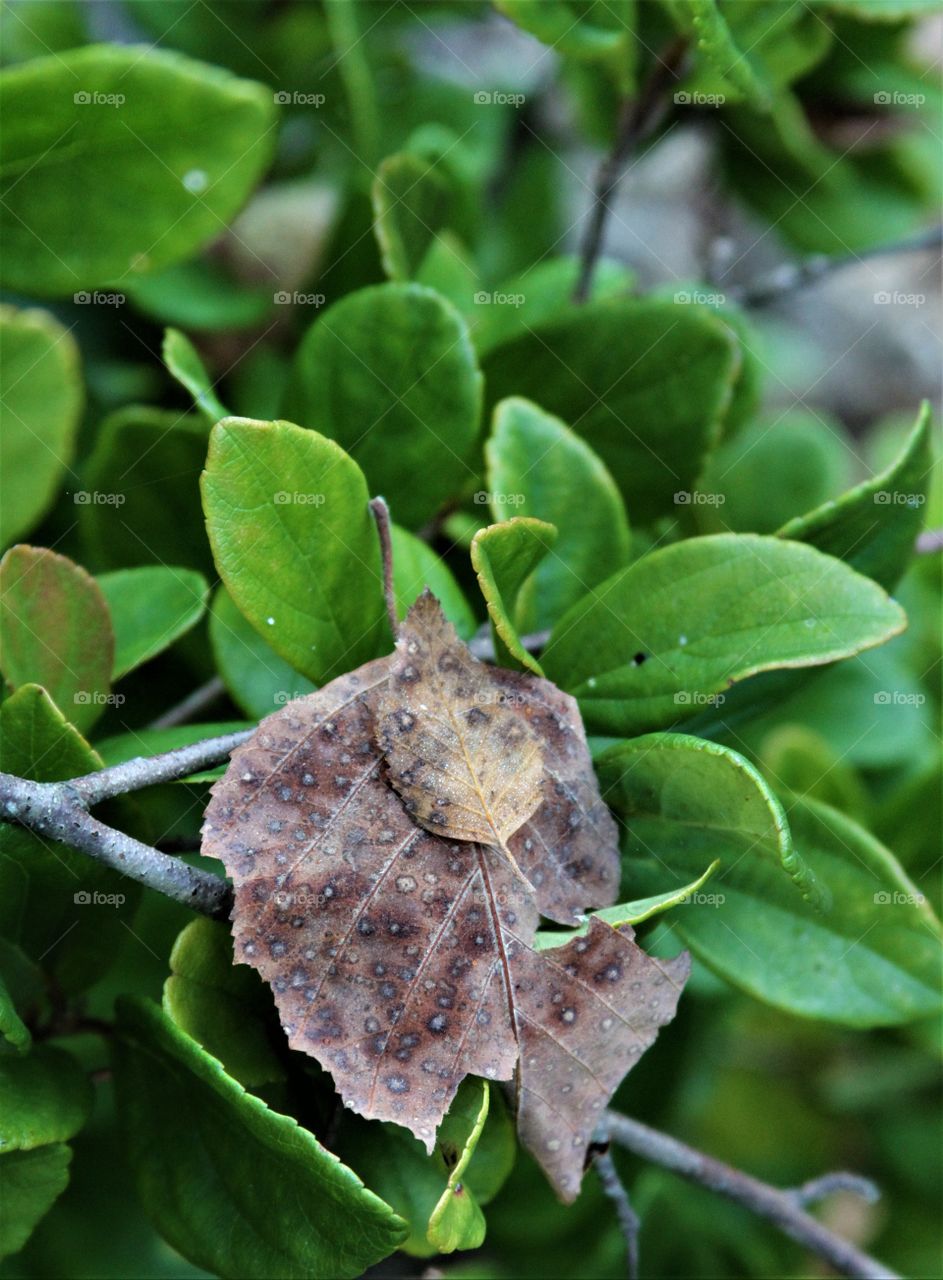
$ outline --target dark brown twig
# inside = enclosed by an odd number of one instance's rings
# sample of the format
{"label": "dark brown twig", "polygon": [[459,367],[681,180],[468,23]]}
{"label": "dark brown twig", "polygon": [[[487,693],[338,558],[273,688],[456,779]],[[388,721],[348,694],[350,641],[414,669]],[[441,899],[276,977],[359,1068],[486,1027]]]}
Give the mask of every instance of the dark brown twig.
{"label": "dark brown twig", "polygon": [[185,723],[193,717],[198,715],[226,693],[226,687],[220,676],[214,676],[151,722],[148,729],[159,730],[174,727]]}
{"label": "dark brown twig", "polygon": [[389,509],[384,498],[377,497],[370,501],[369,505],[377,527],[380,544],[383,574],[383,587],[387,613],[394,636],[398,633],[399,621],[394,585],[393,566],[393,553],[391,537]]}
{"label": "dark brown twig", "polygon": [[625,161],[654,132],[670,110],[671,100],[666,91],[678,79],[687,49],[687,40],[679,37],[656,60],[655,65],[636,97],[624,100],[620,109],[615,142],[610,152],[601,163],[596,176],[593,204],[580,255],[580,271],[573,295],[574,303],[584,303],[590,295],[595,268],[601,252],[610,199],[617,188]]}

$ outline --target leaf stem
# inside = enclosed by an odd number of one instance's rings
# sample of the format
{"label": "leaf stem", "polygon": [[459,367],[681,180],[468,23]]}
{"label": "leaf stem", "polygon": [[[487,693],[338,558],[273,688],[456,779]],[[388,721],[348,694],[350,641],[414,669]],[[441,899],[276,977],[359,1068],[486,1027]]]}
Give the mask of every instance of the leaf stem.
{"label": "leaf stem", "polygon": [[399,633],[399,622],[394,584],[393,565],[393,553],[391,535],[389,509],[384,497],[376,497],[370,501],[369,505],[377,527],[381,551],[383,575],[383,588],[387,614],[394,637]]}
{"label": "leaf stem", "polygon": [[183,724],[203,711],[226,692],[226,687],[220,676],[214,676],[151,722],[148,729],[159,730],[174,727]]}
{"label": "leaf stem", "polygon": [[[896,1273],[835,1234],[803,1209],[802,1204],[813,1194],[821,1194],[823,1189],[851,1188],[846,1174],[819,1179],[798,1191],[780,1190],[633,1119],[611,1111],[606,1113],[597,1135],[598,1140],[614,1142],[641,1157],[730,1199],[777,1226],[780,1230],[826,1262],[841,1274],[859,1280],[900,1280]],[[872,1191],[872,1185],[856,1179],[855,1191],[863,1192],[865,1184]]]}

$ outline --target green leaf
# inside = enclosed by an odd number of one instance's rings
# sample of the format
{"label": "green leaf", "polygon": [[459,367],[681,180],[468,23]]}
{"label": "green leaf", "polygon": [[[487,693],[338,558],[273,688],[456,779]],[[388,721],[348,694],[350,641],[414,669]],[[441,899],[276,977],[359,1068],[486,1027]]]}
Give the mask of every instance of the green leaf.
{"label": "green leaf", "polygon": [[622,735],[667,725],[720,702],[724,689],[752,674],[773,669],[821,665],[880,644],[904,628],[905,614],[878,586],[839,561],[803,544],[752,535],[720,535],[691,539],[651,553],[603,583],[559,621],[541,657],[548,678],[578,697],[589,731]]}
{"label": "green leaf", "polygon": [[818,412],[793,411],[777,416],[773,422],[763,418],[750,424],[714,452],[698,485],[698,492],[709,500],[694,510],[704,528],[771,534],[777,532],[785,522],[836,496],[849,481],[853,447],[840,425]]}
{"label": "green leaf", "polygon": [[231,935],[228,926],[206,919],[196,919],[177,938],[170,956],[171,973],[163,987],[163,1009],[173,1022],[222,1063],[228,1074],[248,1089],[283,1079],[286,1073],[275,1049],[281,1033],[270,994],[252,968],[234,963]]}
{"label": "green leaf", "polygon": [[526,633],[550,627],[591,588],[625,565],[629,550],[629,528],[623,501],[608,471],[588,445],[558,420],[527,401],[516,397],[500,402],[495,409],[492,433],[486,445],[488,493],[494,520],[507,520],[513,515],[538,518],[556,526],[558,535],[553,554],[539,563],[521,590],[514,615],[518,630]]}
{"label": "green leaf", "polygon": [[763,737],[757,754],[762,768],[781,790],[794,792],[830,805],[856,818],[867,810],[867,796],[857,775],[820,734],[802,724],[785,724]]}
{"label": "green leaf", "polygon": [[46,1045],[38,1045],[27,1055],[0,1055],[0,1157],[9,1151],[30,1150],[50,1144],[66,1141],[81,1129],[90,1114],[92,1103],[92,1089],[87,1075],[74,1057],[65,1051]]}
{"label": "green leaf", "polygon": [[0,1260],[19,1251],[28,1240],[35,1226],[48,1211],[68,1184],[71,1149],[65,1144],[50,1144],[33,1150],[8,1152],[0,1156],[0,1199],[5,1211],[0,1217]]}
{"label": "green leaf", "polygon": [[209,431],[205,418],[132,405],[108,416],[100,425],[84,479],[86,488],[73,496],[79,507],[80,530],[96,568],[120,568],[155,562],[165,565],[182,565],[209,572],[213,567],[199,504],[199,478],[206,454]]}
{"label": "green leaf", "polygon": [[911,558],[915,540],[922,526],[933,461],[930,405],[924,403],[915,427],[901,454],[883,471],[834,500],[790,521],[779,530],[779,536],[808,543],[851,564],[854,568],[890,589],[896,584]]}
{"label": "green leaf", "polygon": [[213,384],[198,352],[188,338],[178,330],[169,327],[165,333],[162,346],[162,358],[171,375],[193,395],[196,405],[212,423],[228,416],[228,412],[217,397]]}
{"label": "green leaf", "polygon": [[[421,1143],[400,1126],[384,1123],[368,1123],[351,1116],[342,1127],[339,1137],[340,1154],[407,1222],[411,1231],[401,1248],[416,1257],[428,1257],[442,1249],[429,1235],[430,1220],[440,1202],[448,1195],[449,1178],[468,1143],[482,1109],[482,1081],[470,1077],[462,1082],[450,1109],[438,1130],[435,1151],[429,1157]],[[487,1204],[503,1186],[513,1166],[517,1149],[514,1128],[500,1093],[492,1086],[488,1086],[490,1095],[487,1117],[462,1178],[463,1187],[476,1207]],[[446,1210],[447,1226],[454,1215]],[[476,1221],[474,1210],[466,1216]],[[466,1217],[464,1207],[458,1217]],[[459,1248],[474,1247],[458,1243]]]}
{"label": "green leaf", "polygon": [[520,592],[529,575],[552,549],[557,538],[557,529],[544,521],[526,517],[515,517],[506,522],[490,526],[478,532],[471,542],[471,557],[492,623],[498,665],[528,670],[538,675],[543,675],[540,663],[523,647],[514,621]]}
{"label": "green leaf", "polygon": [[272,150],[275,113],[272,93],[261,85],[173,53],[133,46],[98,45],[38,59],[5,71],[0,79],[0,107],[7,122],[2,143],[4,286],[32,294],[63,296],[105,283],[117,284],[184,258],[216,236],[238,210],[267,165]]}
{"label": "green leaf", "polygon": [[[0,977],[0,1036],[19,1053],[25,1052],[29,1048],[32,1041],[31,1033],[18,1014],[11,994],[8,990],[1,974]],[[4,940],[0,940],[0,945],[5,945]]]}
{"label": "green leaf", "polygon": [[356,1276],[395,1249],[406,1232],[401,1220],[293,1118],[275,1113],[225,1073],[221,1065],[150,1002],[122,998],[118,1005],[118,1033],[115,1044],[115,1074],[120,1114],[141,1197],[158,1230],[172,1246],[197,1265],[225,1277],[303,1277],[326,1280]]}
{"label": "green leaf", "polygon": [[589,928],[589,917],[597,917],[615,927],[625,924],[641,923],[675,906],[685,904],[709,879],[720,864],[720,859],[715,859],[699,877],[680,888],[595,911],[589,913],[586,923],[576,929],[567,931],[555,930],[539,930],[535,939],[537,949],[541,950],[564,946],[573,937],[585,934]]}
{"label": "green leaf", "polygon": [[720,75],[754,108],[761,111],[768,110],[770,103],[769,88],[761,81],[747,51],[738,48],[717,0],[676,0],[677,8],[689,21],[696,35],[698,50]]}
{"label": "green leaf", "polygon": [[66,717],[80,728],[88,728],[99,716],[108,702],[115,644],[107,603],[96,581],[78,565],[51,550],[22,545],[10,549],[0,562],[0,668],[10,689],[33,683],[42,685]]}
{"label": "green leaf", "polygon": [[209,618],[209,635],[217,668],[231,697],[251,718],[260,719],[292,699],[314,692],[316,685],[295,671],[291,664],[277,654],[241,613],[225,588],[221,586],[214,595]]}
{"label": "green leaf", "polygon": [[633,85],[636,56],[636,0],[615,0],[611,3],[585,5],[566,0],[544,0],[539,5],[530,0],[495,0],[495,6],[518,26],[565,56],[603,63],[611,69],[622,92],[627,94]]}
{"label": "green leaf", "polygon": [[[753,859],[749,874],[733,864],[717,878],[725,900],[717,906],[687,910],[674,918],[674,930],[698,957],[730,982],[769,1004],[799,1015],[860,1027],[903,1024],[940,1011],[940,928],[924,898],[889,851],[850,818],[809,798],[788,801],[788,818],[795,845],[806,865],[831,890],[831,906],[819,912],[803,901],[771,866]],[[629,826],[627,870],[635,882],[664,881],[665,865],[647,861],[644,830],[637,840]],[[675,872],[678,855],[673,851],[665,859]]]}
{"label": "green leaf", "polygon": [[359,466],[333,441],[287,422],[268,422],[230,417],[213,428],[202,487],[207,527],[218,571],[238,608],[272,647],[298,671],[316,683],[321,684],[377,655],[387,640],[377,534],[369,511],[367,486]]}
{"label": "green leaf", "polygon": [[447,224],[451,192],[446,173],[426,158],[404,152],[387,157],[381,162],[371,188],[375,232],[385,272],[393,281],[407,281],[415,277],[438,232]]}
{"label": "green leaf", "polygon": [[118,570],[101,576],[96,580],[108,605],[115,638],[115,651],[112,679],[116,681],[123,675],[146,662],[171,645],[198,622],[206,609],[209,587],[203,575],[189,569],[164,566],[144,566],[134,569]]}
{"label": "green leaf", "polygon": [[[827,892],[795,850],[783,809],[758,771],[739,754],[717,744],[679,734],[661,732],[623,742],[602,753],[596,763],[603,791],[627,827],[625,851],[631,857],[646,857],[655,865],[665,865],[674,879],[691,880],[710,862],[720,860],[722,869],[717,876],[717,888],[757,874],[756,867],[772,868],[792,895],[818,905],[827,900]],[[650,875],[642,887],[649,888]]]}
{"label": "green leaf", "polygon": [[46,513],[72,459],[75,435],[84,399],[78,348],[70,333],[49,314],[38,310],[21,311],[9,306],[0,306],[0,342],[4,355],[0,370],[0,483],[3,489],[0,504],[0,545],[5,546],[28,531]]}
{"label": "green leaf", "polygon": [[359,290],[335,304],[313,323],[298,348],[286,398],[286,415],[335,439],[362,467],[372,492],[386,496],[395,521],[413,529],[423,524],[474,475],[472,455],[479,428],[482,382],[466,327],[458,312],[438,294],[418,284],[390,284]]}
{"label": "green leaf", "polygon": [[[464,1143],[456,1145],[457,1158],[449,1175],[448,1182],[430,1217],[427,1232],[428,1241],[441,1253],[449,1253],[459,1249],[477,1248],[483,1243],[486,1232],[484,1215],[468,1188],[464,1184],[463,1179],[485,1125],[489,1109],[490,1090],[487,1081],[480,1081],[481,1091],[479,1108]],[[453,1125],[458,1127],[459,1119],[453,1106],[440,1128],[438,1140],[443,1143],[443,1131]]]}
{"label": "green leaf", "polygon": [[[46,984],[42,973],[38,966],[28,958],[21,948],[7,936],[0,936],[0,1035],[18,1052],[25,1052],[32,1044],[32,1036],[24,1018],[35,1020],[43,1006]],[[28,882],[25,876],[9,876],[10,867],[20,870],[7,859],[0,859],[3,864],[0,880],[5,890],[11,886],[15,894],[19,890],[22,901],[17,906],[21,910],[24,904]],[[20,919],[4,921],[13,937],[20,937]]]}
{"label": "green leaf", "polygon": [[394,585],[398,617],[403,618],[425,587],[429,588],[439,601],[447,618],[455,628],[460,638],[467,641],[477,630],[477,619],[449,567],[427,543],[400,527],[391,525]]}
{"label": "green leaf", "polygon": [[[26,893],[16,940],[30,958],[41,961],[67,995],[85,989],[111,967],[131,935],[127,926],[140,895],[140,886],[83,853],[44,840],[21,828],[3,824],[0,830],[0,902],[5,906],[12,896]],[[0,770],[37,781],[61,781],[100,769],[101,759],[38,686],[25,685],[0,705]]]}
{"label": "green leaf", "polygon": [[273,308],[273,290],[249,286],[232,278],[211,258],[197,258],[173,265],[127,284],[128,295],[137,309],[160,324],[178,326],[189,331],[224,331],[245,329],[262,323]]}
{"label": "green leaf", "polygon": [[660,302],[615,299],[588,304],[491,349],[483,364],[491,405],[510,395],[525,396],[570,425],[598,454],[622,492],[634,525],[646,524],[662,514],[677,514],[677,495],[694,490],[729,403],[740,365],[739,345],[731,329],[716,315]]}

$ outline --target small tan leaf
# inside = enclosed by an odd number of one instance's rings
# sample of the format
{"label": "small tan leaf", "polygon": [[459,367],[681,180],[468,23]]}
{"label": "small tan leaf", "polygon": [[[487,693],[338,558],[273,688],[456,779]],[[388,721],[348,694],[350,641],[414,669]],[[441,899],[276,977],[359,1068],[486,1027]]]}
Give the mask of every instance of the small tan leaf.
{"label": "small tan leaf", "polygon": [[541,804],[544,767],[540,738],[513,708],[514,692],[491,684],[488,668],[473,657],[443,615],[437,600],[426,590],[411,609],[401,627],[389,681],[379,700],[378,737],[388,762],[390,780],[417,822],[442,837],[489,844],[501,848]]}
{"label": "small tan leaf", "polygon": [[565,1201],[577,1195],[589,1137],[605,1104],[626,1072],[672,1014],[688,962],[651,960],[631,941],[632,933],[592,920],[589,932],[556,949],[534,950],[539,915],[549,903],[567,923],[592,893],[610,902],[618,887],[615,828],[598,795],[574,704],[545,681],[500,670],[484,673],[464,660],[443,672],[453,707],[470,706],[464,680],[489,688],[523,733],[499,726],[508,773],[536,739],[545,774],[532,809],[529,793],[521,806],[530,816],[510,840],[528,877],[519,875],[505,850],[479,841],[436,835],[419,824],[389,780],[381,739],[393,738],[389,717],[415,712],[402,701],[403,682],[390,673],[411,659],[428,660],[428,635],[441,637],[438,655],[459,662],[458,643],[443,635],[433,600],[419,610],[428,627],[421,650],[379,659],[274,713],[234,755],[226,775],[214,786],[204,829],[204,853],[221,858],[235,885],[233,928],[236,959],[252,964],[271,985],[290,1046],[313,1055],[333,1076],[344,1103],[365,1116],[401,1123],[432,1149],[436,1130],[465,1074],[518,1082],[520,1133]]}

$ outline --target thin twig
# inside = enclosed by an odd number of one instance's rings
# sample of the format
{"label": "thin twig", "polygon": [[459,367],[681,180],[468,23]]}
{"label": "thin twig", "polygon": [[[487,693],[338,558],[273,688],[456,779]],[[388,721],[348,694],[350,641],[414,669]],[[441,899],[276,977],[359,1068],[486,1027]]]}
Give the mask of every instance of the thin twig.
{"label": "thin twig", "polygon": [[393,554],[390,525],[389,509],[385,500],[381,496],[370,500],[370,509],[376,523],[380,544],[383,574],[383,587],[387,613],[394,636],[399,632],[399,621],[395,591],[393,569]]}
{"label": "thin twig", "polygon": [[[67,784],[88,808],[113,797],[156,784],[181,779],[222,762],[238,746],[250,737],[254,730],[243,730],[204,740],[149,757],[139,757],[75,779]],[[53,786],[65,784],[43,784]]]}
{"label": "thin twig", "polygon": [[202,712],[226,692],[226,687],[220,676],[214,676],[151,722],[148,728],[152,730],[160,730],[181,725]]}
{"label": "thin twig", "polygon": [[844,1171],[835,1171],[808,1181],[799,1187],[783,1192],[802,1207],[817,1203],[828,1196],[837,1192],[846,1192],[859,1196],[868,1203],[876,1203],[880,1198],[879,1189],[872,1181],[860,1175]]}
{"label": "thin twig", "polygon": [[594,1156],[593,1165],[597,1172],[603,1191],[613,1203],[618,1223],[626,1244],[627,1272],[629,1280],[636,1280],[639,1272],[639,1260],[638,1239],[641,1223],[631,1204],[627,1190],[622,1182],[608,1148],[597,1149]]}
{"label": "thin twig", "polygon": [[[496,654],[493,637],[489,624],[485,625],[468,643],[468,649],[475,657],[483,661],[494,662],[496,658]],[[546,629],[536,632],[526,634],[520,637],[520,642],[524,649],[532,653],[538,652],[546,645],[550,635],[550,630]]]}
{"label": "thin twig", "polygon": [[943,225],[938,225],[916,236],[843,255],[814,255],[797,262],[784,264],[751,282],[725,290],[725,298],[747,308],[761,308],[792,292],[817,282],[836,271],[872,258],[936,249],[943,245]]}
{"label": "thin twig", "polygon": [[593,204],[580,255],[580,271],[573,295],[574,303],[584,303],[590,295],[595,268],[601,252],[610,199],[617,188],[625,162],[631,153],[655,131],[669,110],[671,102],[665,90],[678,79],[687,48],[687,39],[679,38],[660,56],[646,81],[635,98],[625,99],[621,106],[613,148],[600,164],[594,186]]}
{"label": "thin twig", "polygon": [[733,1200],[777,1226],[780,1230],[827,1262],[840,1274],[860,1280],[900,1280],[895,1272],[836,1235],[802,1208],[796,1192],[779,1190],[737,1169],[696,1150],[631,1118],[607,1111],[597,1136],[619,1144],[639,1156]]}
{"label": "thin twig", "polygon": [[220,877],[196,869],[100,822],[88,812],[87,803],[71,783],[36,783],[0,772],[0,819],[22,826],[37,834],[79,850],[136,881],[211,917],[228,918],[233,892],[228,883]]}

